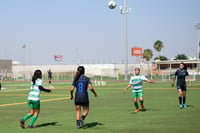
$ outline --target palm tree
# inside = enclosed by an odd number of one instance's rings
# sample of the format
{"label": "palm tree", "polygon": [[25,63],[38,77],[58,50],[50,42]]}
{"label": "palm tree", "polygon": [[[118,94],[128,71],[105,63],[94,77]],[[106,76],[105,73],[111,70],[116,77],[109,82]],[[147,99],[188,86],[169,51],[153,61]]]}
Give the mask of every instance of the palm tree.
{"label": "palm tree", "polygon": [[151,49],[144,49],[143,55],[142,56],[148,63],[148,75],[149,73],[149,62],[153,55],[153,53]]}
{"label": "palm tree", "polygon": [[154,43],[154,47],[155,49],[158,53],[158,60],[160,60],[160,52],[161,50],[164,46],[162,41],[158,40]]}

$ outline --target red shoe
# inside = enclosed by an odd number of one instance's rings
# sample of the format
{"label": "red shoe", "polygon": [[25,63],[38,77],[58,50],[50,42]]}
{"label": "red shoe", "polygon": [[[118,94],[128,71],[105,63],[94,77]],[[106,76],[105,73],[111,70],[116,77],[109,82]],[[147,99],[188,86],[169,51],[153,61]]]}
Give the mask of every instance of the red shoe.
{"label": "red shoe", "polygon": [[145,109],[144,105],[141,105],[142,110],[146,110]]}
{"label": "red shoe", "polygon": [[135,109],[134,112],[139,112],[140,110],[139,109]]}

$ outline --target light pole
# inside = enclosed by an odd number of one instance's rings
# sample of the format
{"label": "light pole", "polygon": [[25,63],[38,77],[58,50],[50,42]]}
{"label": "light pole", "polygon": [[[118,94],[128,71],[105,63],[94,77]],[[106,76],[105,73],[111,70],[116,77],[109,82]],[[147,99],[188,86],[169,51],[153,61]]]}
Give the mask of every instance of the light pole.
{"label": "light pole", "polygon": [[[199,60],[200,46],[200,37],[199,36],[200,34],[198,34],[197,45],[197,60]],[[200,30],[200,23],[197,23],[194,27],[198,30]]]}
{"label": "light pole", "polygon": [[26,76],[25,78],[26,73],[25,75],[26,71],[25,73],[25,62],[26,58],[25,60],[26,52],[26,44],[24,44],[23,46],[22,44],[22,49],[24,49],[24,53],[23,57],[24,55],[23,60],[24,58],[23,62],[24,64],[23,65],[23,69],[24,81],[25,81]]}
{"label": "light pole", "polygon": [[[197,69],[197,73],[199,74],[199,70],[200,64],[199,63],[200,49],[200,36],[199,38],[200,34],[198,34],[197,45],[197,67],[196,65]],[[194,27],[198,30],[200,31],[200,23],[197,23]]]}
{"label": "light pole", "polygon": [[124,77],[124,80],[127,80],[128,78],[128,39],[127,24],[127,15],[130,10],[131,9],[127,7],[127,2],[128,1],[124,0],[124,5],[122,6],[120,6],[120,12],[123,16],[124,14],[124,34],[125,32],[124,39],[124,75],[125,73]]}

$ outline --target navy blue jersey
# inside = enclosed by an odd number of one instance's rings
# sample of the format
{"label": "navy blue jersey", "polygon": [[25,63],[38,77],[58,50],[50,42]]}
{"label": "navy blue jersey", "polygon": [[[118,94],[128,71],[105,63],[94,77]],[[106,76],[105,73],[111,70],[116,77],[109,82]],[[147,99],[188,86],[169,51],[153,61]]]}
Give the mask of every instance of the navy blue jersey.
{"label": "navy blue jersey", "polygon": [[83,75],[81,75],[79,79],[76,81],[74,81],[72,85],[75,87],[76,87],[75,100],[75,104],[78,105],[89,105],[88,89],[88,85],[92,83],[91,82],[89,78]]}
{"label": "navy blue jersey", "polygon": [[178,69],[175,73],[175,76],[177,76],[177,85],[179,86],[186,85],[186,81],[185,80],[186,76],[189,76],[189,72],[188,74],[187,70],[182,70]]}

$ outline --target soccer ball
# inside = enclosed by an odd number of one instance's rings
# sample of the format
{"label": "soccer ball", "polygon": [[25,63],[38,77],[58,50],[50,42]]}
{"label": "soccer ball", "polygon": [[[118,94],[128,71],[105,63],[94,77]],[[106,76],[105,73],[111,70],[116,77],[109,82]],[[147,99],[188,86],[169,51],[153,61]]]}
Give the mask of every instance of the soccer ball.
{"label": "soccer ball", "polygon": [[112,9],[116,8],[117,5],[115,1],[111,0],[110,2],[109,0],[108,6],[111,10]]}

